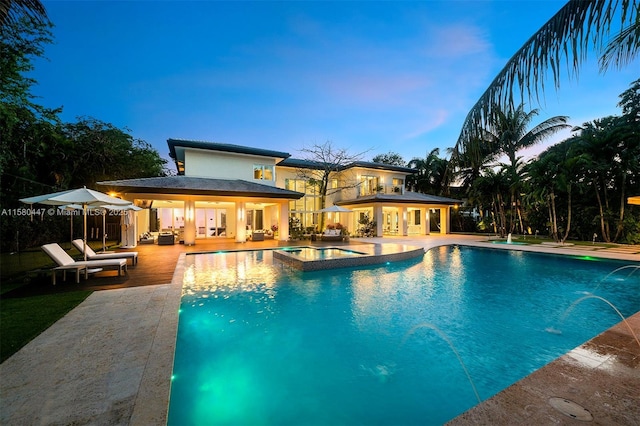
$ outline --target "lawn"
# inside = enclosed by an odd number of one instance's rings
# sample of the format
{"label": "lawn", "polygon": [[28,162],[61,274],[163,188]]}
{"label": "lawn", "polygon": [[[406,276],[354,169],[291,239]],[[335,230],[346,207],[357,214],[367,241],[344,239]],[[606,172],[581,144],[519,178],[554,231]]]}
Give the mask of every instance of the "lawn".
{"label": "lawn", "polygon": [[[0,363],[5,360],[73,309],[90,295],[92,291],[63,291],[44,294],[38,291],[31,291],[27,287],[37,285],[39,281],[50,280],[49,269],[54,266],[53,262],[40,248],[35,248],[16,253],[1,253],[0,258],[1,283],[0,292]],[[96,248],[102,248],[101,242],[92,242],[91,245]],[[80,254],[71,250],[71,255],[76,257]],[[68,242],[63,248],[70,248]]]}
{"label": "lawn", "polygon": [[51,294],[16,297],[1,297],[0,302],[0,362],[2,362],[44,331],[88,297],[93,292],[89,291],[74,291]]}

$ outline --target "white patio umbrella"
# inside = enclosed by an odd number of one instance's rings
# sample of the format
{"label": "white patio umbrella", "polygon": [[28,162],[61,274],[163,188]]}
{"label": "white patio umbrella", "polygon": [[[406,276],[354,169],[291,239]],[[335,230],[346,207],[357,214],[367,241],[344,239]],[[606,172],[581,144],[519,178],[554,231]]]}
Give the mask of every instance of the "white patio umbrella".
{"label": "white patio umbrella", "polygon": [[327,207],[323,209],[319,210],[319,212],[338,213],[349,213],[354,212],[351,210],[340,206],[334,205],[333,206]]}
{"label": "white patio umbrella", "polygon": [[87,227],[87,209],[90,207],[99,207],[109,205],[128,205],[133,203],[128,201],[112,197],[106,194],[83,187],[78,189],[49,194],[21,199],[20,201],[27,204],[43,204],[48,205],[63,206],[72,204],[76,204],[82,207],[84,220],[84,233],[83,237],[84,247],[84,257],[86,261]]}

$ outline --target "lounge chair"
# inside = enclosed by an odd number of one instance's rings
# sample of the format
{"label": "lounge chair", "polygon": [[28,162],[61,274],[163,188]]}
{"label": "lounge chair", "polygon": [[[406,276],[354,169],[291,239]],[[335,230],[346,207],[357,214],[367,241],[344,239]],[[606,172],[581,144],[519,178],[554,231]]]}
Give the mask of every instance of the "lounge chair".
{"label": "lounge chair", "polygon": [[[138,252],[118,252],[96,253],[88,244],[86,247],[87,260],[94,260],[117,259],[131,259],[133,265],[137,264],[138,258]],[[72,241],[72,243],[77,250],[84,255],[84,241],[81,239],[77,239]]]}
{"label": "lounge chair", "polygon": [[80,272],[84,272],[86,280],[89,273],[99,272],[104,268],[118,268],[118,276],[122,275],[122,270],[126,273],[127,267],[126,259],[111,259],[87,261],[76,261],[61,247],[56,243],[52,243],[41,246],[42,250],[59,266],[52,269],[52,281],[54,286],[56,283],[56,271],[63,270],[63,279],[66,279],[66,270],[74,270],[76,273],[76,283],[79,283]]}

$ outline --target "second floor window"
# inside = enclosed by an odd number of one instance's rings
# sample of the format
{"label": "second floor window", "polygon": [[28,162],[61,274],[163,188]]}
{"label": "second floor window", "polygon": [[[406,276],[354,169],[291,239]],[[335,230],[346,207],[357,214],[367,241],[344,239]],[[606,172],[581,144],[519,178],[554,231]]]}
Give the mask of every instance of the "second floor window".
{"label": "second floor window", "polygon": [[274,181],[274,166],[270,165],[254,165],[253,168],[254,179],[259,180],[263,180]]}
{"label": "second floor window", "polygon": [[366,176],[361,176],[361,195],[369,195],[374,194],[378,191],[379,183],[379,178],[374,176],[368,176],[364,175]]}

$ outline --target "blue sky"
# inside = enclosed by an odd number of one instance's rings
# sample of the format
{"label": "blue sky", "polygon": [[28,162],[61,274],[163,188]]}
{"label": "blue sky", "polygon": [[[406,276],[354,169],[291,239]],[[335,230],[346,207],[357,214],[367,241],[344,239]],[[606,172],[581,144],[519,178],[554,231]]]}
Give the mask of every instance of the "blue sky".
{"label": "blue sky", "polygon": [[[73,122],[77,116],[89,116],[129,129],[134,137],[147,141],[168,159],[167,138],[203,140],[281,150],[303,158],[300,148],[331,139],[334,146],[355,153],[365,152],[364,160],[391,151],[401,154],[406,161],[440,147],[441,153],[454,145],[467,112],[516,50],[566,2],[562,1],[457,1],[340,1],[260,1],[43,1],[54,25],[55,44],[46,47],[46,60],[38,60],[33,75],[40,83],[32,90],[46,107],[63,107],[62,119]],[[600,75],[594,62],[585,65],[578,79],[564,78],[559,93],[548,86],[539,121],[555,115],[568,115],[572,125],[619,112],[618,95],[640,76],[638,60],[623,70]],[[540,151],[541,147],[523,154],[528,156]]]}

